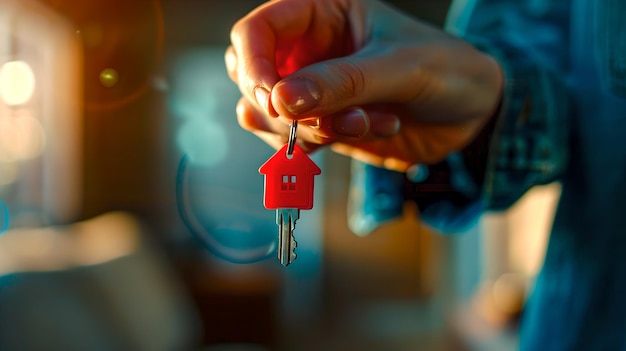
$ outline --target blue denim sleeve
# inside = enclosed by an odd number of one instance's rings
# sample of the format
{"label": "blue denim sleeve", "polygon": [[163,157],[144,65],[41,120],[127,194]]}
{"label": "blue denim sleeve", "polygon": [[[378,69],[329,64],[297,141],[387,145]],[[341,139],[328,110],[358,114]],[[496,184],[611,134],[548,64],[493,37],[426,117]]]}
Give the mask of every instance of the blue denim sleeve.
{"label": "blue denim sleeve", "polygon": [[[453,202],[443,198],[420,208],[422,221],[440,232],[447,233],[461,232],[475,223],[485,210],[506,210],[533,185],[546,184],[558,179],[564,170],[568,159],[570,100],[565,80],[568,69],[568,36],[569,0],[469,0],[452,2],[446,26],[449,32],[463,38],[499,61],[505,78],[504,96],[488,148],[485,152],[486,168],[483,182],[478,185],[468,172],[463,152],[452,154],[447,161],[450,174],[449,181],[453,189],[468,200],[463,202]],[[402,215],[402,204],[405,199],[404,175],[354,162],[349,213],[350,226],[355,233],[363,235],[375,230],[380,224]]]}

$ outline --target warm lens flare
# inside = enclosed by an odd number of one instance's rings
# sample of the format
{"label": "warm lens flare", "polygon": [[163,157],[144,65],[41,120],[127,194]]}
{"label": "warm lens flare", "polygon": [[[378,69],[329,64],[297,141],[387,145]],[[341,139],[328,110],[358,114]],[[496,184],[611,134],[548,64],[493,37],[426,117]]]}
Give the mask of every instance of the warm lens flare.
{"label": "warm lens flare", "polygon": [[46,143],[46,137],[44,129],[40,121],[34,117],[27,111],[23,111],[23,113],[4,117],[0,116],[0,162],[8,162],[25,160],[37,158],[43,153]]}
{"label": "warm lens flare", "polygon": [[35,90],[35,76],[31,67],[25,61],[11,61],[3,64],[0,68],[0,97],[6,104],[11,106],[24,104],[30,100]]}
{"label": "warm lens flare", "polygon": [[119,80],[119,76],[117,71],[112,68],[108,68],[103,70],[100,74],[99,79],[102,85],[108,88],[112,88],[113,87],[117,84]]}

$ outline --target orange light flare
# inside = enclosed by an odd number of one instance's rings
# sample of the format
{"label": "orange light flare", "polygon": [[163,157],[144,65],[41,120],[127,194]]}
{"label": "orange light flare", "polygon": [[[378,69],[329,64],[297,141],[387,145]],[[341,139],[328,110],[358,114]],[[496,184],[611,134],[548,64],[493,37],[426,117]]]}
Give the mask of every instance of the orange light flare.
{"label": "orange light flare", "polygon": [[[108,110],[117,109],[139,99],[153,88],[162,65],[165,28],[163,9],[160,0],[108,1],[47,0],[46,2],[59,13],[66,16],[76,27],[75,34],[81,38],[85,55],[85,105],[88,110]],[[112,70],[117,73],[113,85],[110,79]]]}

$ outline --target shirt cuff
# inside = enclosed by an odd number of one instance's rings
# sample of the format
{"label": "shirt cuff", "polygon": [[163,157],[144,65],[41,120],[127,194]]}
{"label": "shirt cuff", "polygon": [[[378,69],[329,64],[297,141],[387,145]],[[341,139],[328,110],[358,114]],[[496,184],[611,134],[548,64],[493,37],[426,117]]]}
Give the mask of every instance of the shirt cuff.
{"label": "shirt cuff", "polygon": [[[423,223],[442,233],[460,233],[474,225],[485,210],[505,210],[514,203],[533,185],[546,184],[558,179],[566,167],[569,151],[569,115],[570,101],[568,91],[564,83],[555,75],[532,62],[525,51],[503,43],[469,39],[476,47],[496,58],[501,65],[505,79],[503,98],[498,116],[494,117],[493,133],[483,136],[490,138],[487,148],[451,154],[442,165],[434,165],[435,169],[444,166],[446,188],[424,197],[421,185],[408,182],[405,174],[382,169],[353,160],[352,175],[349,200],[348,220],[351,230],[358,235],[367,235],[381,225],[402,215],[403,203],[409,198],[417,201]],[[482,158],[483,171],[470,164],[473,157]],[[470,147],[486,144],[472,143]]]}
{"label": "shirt cuff", "polygon": [[[570,100],[567,87],[556,75],[533,62],[527,52],[503,42],[484,41],[479,39],[466,38],[479,49],[493,56],[501,65],[505,79],[503,99],[489,148],[486,170],[482,193],[482,198],[487,210],[505,210],[515,202],[533,185],[544,184],[557,180],[567,166],[569,151]],[[455,167],[452,172],[464,173],[463,167]]]}

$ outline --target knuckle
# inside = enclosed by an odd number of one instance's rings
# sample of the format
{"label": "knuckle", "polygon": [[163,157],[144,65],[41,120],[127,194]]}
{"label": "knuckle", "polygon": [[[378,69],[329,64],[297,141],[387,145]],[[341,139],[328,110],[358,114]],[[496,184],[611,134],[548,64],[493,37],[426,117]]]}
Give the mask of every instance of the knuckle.
{"label": "knuckle", "polygon": [[246,20],[245,17],[244,17],[235,22],[235,24],[231,27],[230,36],[231,43],[235,44],[239,43],[241,38],[241,34],[246,31],[245,29],[248,25]]}
{"label": "knuckle", "polygon": [[338,92],[340,97],[355,97],[361,94],[365,89],[366,84],[365,75],[361,67],[350,60],[346,59],[339,62],[334,65],[335,71],[335,76],[339,81],[337,86],[339,87],[340,91]]}

